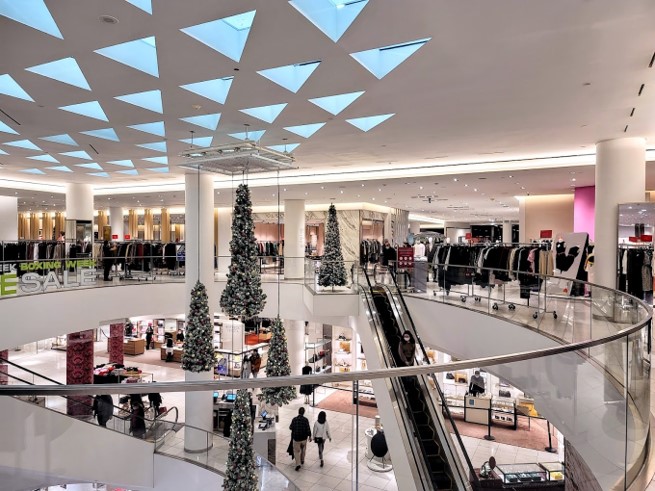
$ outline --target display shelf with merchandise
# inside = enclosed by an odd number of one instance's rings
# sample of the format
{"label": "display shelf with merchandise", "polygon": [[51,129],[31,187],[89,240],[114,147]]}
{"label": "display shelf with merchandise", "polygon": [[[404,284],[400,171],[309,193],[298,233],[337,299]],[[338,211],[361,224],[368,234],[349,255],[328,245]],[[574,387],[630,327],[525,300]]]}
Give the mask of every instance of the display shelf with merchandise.
{"label": "display shelf with merchandise", "polygon": [[269,343],[260,343],[256,345],[249,346],[244,350],[235,352],[227,349],[215,349],[216,359],[216,366],[214,372],[216,379],[222,376],[237,377],[242,377],[242,362],[246,354],[257,349],[262,359],[260,368],[260,372],[265,369],[268,357],[268,351]]}
{"label": "display shelf with merchandise", "polygon": [[305,360],[312,368],[312,373],[329,373],[332,369],[330,352],[332,343],[331,339],[320,339],[312,342],[305,343],[304,349],[305,351]]}

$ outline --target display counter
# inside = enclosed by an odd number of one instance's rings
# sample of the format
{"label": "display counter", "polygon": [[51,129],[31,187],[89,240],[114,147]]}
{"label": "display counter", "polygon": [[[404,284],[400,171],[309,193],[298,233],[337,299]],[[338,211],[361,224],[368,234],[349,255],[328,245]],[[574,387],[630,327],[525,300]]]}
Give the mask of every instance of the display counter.
{"label": "display counter", "polygon": [[129,338],[124,340],[123,354],[128,355],[139,355],[145,353],[145,340],[136,338]]}
{"label": "display counter", "polygon": [[[174,347],[173,350],[173,359],[172,361],[181,363],[184,350],[182,347]],[[166,360],[167,353],[167,348],[161,346],[160,351],[160,359],[162,360]]]}

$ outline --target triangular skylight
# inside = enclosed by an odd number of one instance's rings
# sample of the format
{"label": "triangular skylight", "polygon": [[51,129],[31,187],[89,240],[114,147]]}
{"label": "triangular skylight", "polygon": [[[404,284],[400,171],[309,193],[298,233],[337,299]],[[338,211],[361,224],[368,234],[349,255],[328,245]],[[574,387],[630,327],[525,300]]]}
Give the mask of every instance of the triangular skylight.
{"label": "triangular skylight", "polygon": [[73,151],[69,152],[59,153],[59,155],[81,159],[89,160],[93,160],[86,151]]}
{"label": "triangular skylight", "polygon": [[381,79],[413,54],[428,42],[432,38],[426,38],[408,42],[359,52],[350,55],[379,79]]}
{"label": "triangular skylight", "polygon": [[148,168],[147,170],[154,172],[161,173],[167,173],[169,172],[169,168],[167,167],[162,167],[160,168]]}
{"label": "triangular skylight", "polygon": [[152,5],[151,0],[127,0],[129,3],[142,10],[152,15]]}
{"label": "triangular skylight", "polygon": [[60,163],[57,159],[52,156],[48,154],[43,154],[45,155],[32,156],[26,157],[29,159],[53,163]]}
{"label": "triangular skylight", "polygon": [[184,143],[191,144],[195,146],[204,147],[210,147],[212,143],[214,137],[210,136],[208,137],[194,137],[192,140],[191,138],[187,139],[178,140]]}
{"label": "triangular skylight", "polygon": [[147,161],[158,164],[167,165],[168,165],[168,157],[166,156],[163,156],[159,157],[153,157],[140,159],[146,161]]}
{"label": "triangular skylight", "polygon": [[44,0],[0,0],[0,16],[4,16],[8,18],[58,38],[64,39],[56,23],[45,4]]}
{"label": "triangular skylight", "polygon": [[137,169],[131,169],[129,170],[123,170],[115,172],[117,173],[122,173],[120,174],[130,175],[134,176],[139,174]]}
{"label": "triangular skylight", "polygon": [[120,141],[114,129],[112,128],[105,128],[103,129],[93,130],[81,132],[81,133],[86,135],[91,136],[98,138],[117,142]]}
{"label": "triangular skylight", "polygon": [[89,175],[99,177],[108,178],[111,176],[106,172],[97,172],[95,173],[86,173]]}
{"label": "triangular skylight", "polygon": [[272,105],[257,107],[245,109],[241,109],[240,111],[251,116],[264,121],[268,123],[273,123],[274,121],[284,109],[287,105],[287,103],[281,103]]}
{"label": "triangular skylight", "polygon": [[159,78],[158,68],[156,42],[155,37],[154,36],[114,45],[94,51],[97,53],[113,60],[154,76]]}
{"label": "triangular skylight", "polygon": [[60,134],[62,135],[57,135],[45,137],[40,137],[39,139],[55,143],[72,146],[78,146],[77,142],[74,141],[70,135],[66,134]]}
{"label": "triangular skylight", "polygon": [[284,152],[289,153],[293,152],[300,144],[296,143],[291,144],[266,146],[268,147],[267,148],[280,152]]}
{"label": "triangular skylight", "polygon": [[396,113],[394,113],[379,115],[357,118],[350,119],[346,119],[347,122],[365,132],[366,132],[392,117]]}
{"label": "triangular skylight", "polygon": [[151,123],[147,123],[127,126],[133,129],[151,134],[162,137],[165,137],[165,127],[164,122],[155,122]]}
{"label": "triangular skylight", "polygon": [[[0,75],[0,94],[4,94],[13,97],[29,101],[34,102],[31,96],[25,92],[19,84],[8,74],[3,74],[5,75]],[[0,6],[2,1],[0,0]]]}
{"label": "triangular skylight", "polygon": [[108,122],[108,119],[98,101],[92,101],[83,103],[66,106],[59,107],[59,109],[67,111],[73,113]]}
{"label": "triangular skylight", "polygon": [[299,126],[284,127],[284,129],[305,138],[309,138],[327,123],[313,123],[315,124],[297,125]]}
{"label": "triangular skylight", "polygon": [[3,144],[11,146],[25,149],[32,150],[42,151],[41,148],[36,145],[29,140],[20,140],[18,141],[6,142]]}
{"label": "triangular skylight", "polygon": [[262,70],[257,72],[261,75],[294,93],[296,93],[307,80],[318,66],[321,61],[309,61],[311,62],[300,63]]}
{"label": "triangular skylight", "polygon": [[32,67],[25,69],[31,72],[77,87],[87,90],[91,90],[89,85],[77,62],[74,58],[70,57]]}
{"label": "triangular skylight", "polygon": [[123,167],[133,168],[134,166],[132,160],[119,160],[117,161],[107,161],[106,163]]}
{"label": "triangular skylight", "polygon": [[289,3],[333,41],[337,42],[353,22],[367,4],[369,0],[292,0]]}
{"label": "triangular skylight", "polygon": [[1,121],[0,122],[0,132],[19,135],[19,133],[14,130],[10,127]]}
{"label": "triangular skylight", "polygon": [[364,91],[360,91],[358,92],[346,93],[342,94],[317,98],[309,99],[309,101],[325,110],[333,115],[337,115],[364,93]]}
{"label": "triangular skylight", "polygon": [[148,110],[162,114],[163,112],[163,107],[161,95],[161,90],[152,90],[143,92],[129,94],[115,97],[117,99]]}
{"label": "triangular skylight", "polygon": [[243,132],[228,134],[232,137],[241,140],[259,141],[263,136],[267,130],[257,130],[253,131]]}
{"label": "triangular skylight", "polygon": [[256,11],[255,10],[212,21],[182,29],[181,31],[235,61],[239,62],[246,44]]}
{"label": "triangular skylight", "polygon": [[195,116],[184,118],[180,118],[182,121],[202,127],[210,130],[215,131],[217,127],[221,117],[221,113],[213,113],[215,114],[210,114]]}
{"label": "triangular skylight", "polygon": [[52,170],[62,172],[74,172],[67,166],[65,166],[61,165],[63,166],[58,166],[46,167],[47,170]]}
{"label": "triangular skylight", "polygon": [[0,155],[9,155],[8,153],[1,149],[0,150]]}
{"label": "triangular skylight", "polygon": [[224,78],[211,80],[179,86],[182,88],[219,103],[224,104],[227,98],[231,85],[233,81],[233,77],[226,77]]}
{"label": "triangular skylight", "polygon": [[97,163],[87,163],[83,164],[75,164],[75,166],[89,169],[100,170],[102,171],[104,169]]}
{"label": "triangular skylight", "polygon": [[22,169],[21,172],[32,174],[35,174],[42,175],[46,173],[37,168],[31,168],[29,169]]}
{"label": "triangular skylight", "polygon": [[167,152],[167,146],[165,141],[161,141],[163,142],[158,142],[142,144],[137,144],[137,146],[148,149],[165,153]]}

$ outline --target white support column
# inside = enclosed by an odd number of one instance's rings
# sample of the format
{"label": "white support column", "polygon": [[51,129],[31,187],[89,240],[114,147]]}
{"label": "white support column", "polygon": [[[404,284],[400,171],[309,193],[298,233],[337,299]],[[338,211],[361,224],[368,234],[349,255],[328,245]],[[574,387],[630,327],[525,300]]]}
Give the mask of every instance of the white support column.
{"label": "white support column", "polygon": [[[199,279],[207,287],[210,317],[219,304],[215,294],[213,259],[213,228],[214,200],[212,175],[208,174],[188,173],[185,177],[185,242],[186,258],[185,277],[186,305],[189,305],[191,291]],[[185,392],[185,421],[188,425],[199,428],[211,433],[213,426],[212,418],[213,392]],[[185,428],[184,447],[186,451],[201,452],[212,446],[212,440],[207,437],[207,433]],[[213,371],[197,373],[185,371],[185,381],[213,380]]]}
{"label": "white support column", "polygon": [[305,364],[305,351],[304,353],[305,330],[303,321],[289,320],[284,320],[285,332],[287,337],[287,341],[289,357],[289,361],[292,375],[298,375],[302,373],[302,368]]}
{"label": "white support column", "polygon": [[117,235],[118,237],[116,240],[122,241],[124,238],[124,222],[123,209],[120,207],[109,207],[109,218],[111,230],[112,235]]}
{"label": "white support column", "polygon": [[284,200],[284,238],[285,242],[284,247],[284,273],[285,279],[300,279],[304,277],[305,236],[305,200]]}
{"label": "white support column", "polygon": [[409,232],[413,234],[417,234],[420,233],[420,222],[416,221],[410,221],[409,224]]}
{"label": "white support column", "polygon": [[219,274],[227,274],[231,260],[230,247],[230,242],[232,239],[232,209],[218,209],[218,261],[218,270]]}
{"label": "white support column", "polygon": [[502,233],[503,235],[502,239],[503,243],[511,243],[512,241],[512,223],[508,221],[504,221],[502,225]]}
{"label": "white support column", "polygon": [[0,241],[16,241],[18,238],[18,199],[15,197],[10,197],[0,196]]}
{"label": "white support column", "polygon": [[94,218],[94,209],[93,190],[92,185],[75,183],[66,183],[66,219],[71,220],[87,220],[92,222]]}
{"label": "white support column", "polygon": [[612,288],[616,288],[617,274],[616,268],[618,240],[618,204],[633,202],[643,202],[645,198],[645,140],[641,138],[624,138],[602,141],[596,144],[595,187],[596,200],[595,211],[595,244],[594,253],[595,257],[594,270],[595,283]]}

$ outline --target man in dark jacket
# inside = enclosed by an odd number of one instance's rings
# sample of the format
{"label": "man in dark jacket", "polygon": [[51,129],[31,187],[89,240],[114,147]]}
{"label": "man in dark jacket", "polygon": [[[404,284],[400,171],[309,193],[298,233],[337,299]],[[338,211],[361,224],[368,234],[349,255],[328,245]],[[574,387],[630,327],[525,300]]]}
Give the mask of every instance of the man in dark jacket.
{"label": "man in dark jacket", "polygon": [[311,429],[308,419],[304,416],[305,410],[303,407],[299,407],[298,414],[292,421],[289,428],[291,431],[291,438],[293,442],[293,450],[296,462],[296,466],[295,470],[299,471],[304,462],[305,454],[308,440],[311,441]]}

